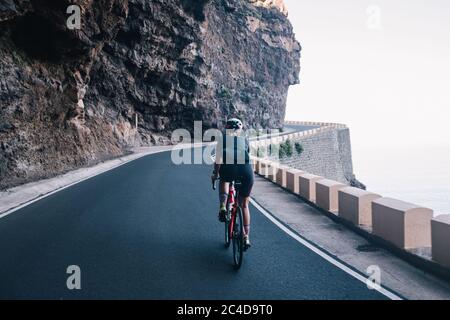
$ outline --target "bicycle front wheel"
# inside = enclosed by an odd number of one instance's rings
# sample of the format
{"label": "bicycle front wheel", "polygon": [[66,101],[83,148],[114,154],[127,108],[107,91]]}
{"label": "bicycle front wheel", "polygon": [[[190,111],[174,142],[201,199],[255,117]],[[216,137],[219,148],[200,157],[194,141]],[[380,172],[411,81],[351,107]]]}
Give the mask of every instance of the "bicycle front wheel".
{"label": "bicycle front wheel", "polygon": [[244,225],[242,209],[239,206],[236,213],[232,239],[233,243],[233,252],[234,264],[236,269],[240,269],[243,260],[244,248]]}

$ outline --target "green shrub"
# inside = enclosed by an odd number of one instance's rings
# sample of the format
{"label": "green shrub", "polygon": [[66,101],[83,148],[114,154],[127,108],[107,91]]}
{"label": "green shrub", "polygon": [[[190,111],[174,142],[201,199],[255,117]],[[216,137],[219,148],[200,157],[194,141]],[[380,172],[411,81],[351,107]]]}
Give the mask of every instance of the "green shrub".
{"label": "green shrub", "polygon": [[295,145],[295,149],[298,155],[302,154],[304,150],[303,146],[298,142],[296,142]]}
{"label": "green shrub", "polygon": [[232,94],[230,90],[229,89],[225,87],[222,87],[220,88],[218,93],[220,98],[228,99],[232,98]]}
{"label": "green shrub", "polygon": [[287,157],[291,157],[293,155],[293,151],[292,142],[289,140],[288,139],[285,143],[285,149]]}
{"label": "green shrub", "polygon": [[284,147],[284,145],[280,145],[279,156],[280,159],[283,159],[287,157],[286,151]]}
{"label": "green shrub", "polygon": [[284,143],[280,144],[280,149],[279,154],[280,158],[282,158],[291,157],[293,154],[292,144],[290,140],[286,140]]}

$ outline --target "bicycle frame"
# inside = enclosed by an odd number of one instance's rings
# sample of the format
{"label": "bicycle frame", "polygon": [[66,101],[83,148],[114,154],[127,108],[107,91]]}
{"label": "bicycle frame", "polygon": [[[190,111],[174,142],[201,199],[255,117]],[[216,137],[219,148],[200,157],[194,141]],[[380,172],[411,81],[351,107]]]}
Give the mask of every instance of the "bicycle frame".
{"label": "bicycle frame", "polygon": [[237,210],[239,205],[239,192],[236,190],[234,181],[230,184],[229,191],[227,208],[230,208],[231,205],[231,211],[230,209],[231,214],[229,228],[229,235],[232,235],[233,233]]}

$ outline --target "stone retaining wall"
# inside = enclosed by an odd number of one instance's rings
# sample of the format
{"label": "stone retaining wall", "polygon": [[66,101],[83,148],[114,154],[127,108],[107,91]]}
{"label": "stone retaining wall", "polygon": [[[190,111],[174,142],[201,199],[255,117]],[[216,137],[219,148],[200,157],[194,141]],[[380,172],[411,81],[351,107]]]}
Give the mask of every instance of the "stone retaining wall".
{"label": "stone retaining wall", "polygon": [[[276,145],[287,140],[291,141],[293,148],[293,153],[290,157],[279,158],[278,155],[269,157],[271,161],[279,162],[284,165],[341,182],[348,185],[365,189],[364,185],[357,181],[353,171],[352,154],[349,128],[342,124],[325,123],[315,122],[285,122],[289,125],[320,126],[318,128],[301,132],[293,133],[270,139],[266,139],[253,143],[255,148],[262,147],[263,149],[272,144]],[[294,143],[300,143],[303,148],[303,152],[299,155],[295,150]]]}

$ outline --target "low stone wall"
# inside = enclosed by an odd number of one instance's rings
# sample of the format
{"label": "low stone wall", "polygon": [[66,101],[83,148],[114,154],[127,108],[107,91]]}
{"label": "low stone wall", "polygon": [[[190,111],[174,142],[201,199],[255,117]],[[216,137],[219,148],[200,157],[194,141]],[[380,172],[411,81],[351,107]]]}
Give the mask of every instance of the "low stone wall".
{"label": "low stone wall", "polygon": [[[254,143],[255,148],[266,148],[271,144],[276,145],[289,140],[293,146],[293,155],[283,158],[276,156],[268,156],[272,161],[276,161],[284,165],[341,182],[342,183],[360,188],[365,189],[365,186],[357,180],[353,172],[352,152],[351,148],[350,131],[345,125],[340,124],[313,122],[285,122],[289,125],[320,126],[318,128],[302,132],[283,135],[272,139],[265,139]],[[299,155],[295,150],[294,143],[299,143],[303,148],[303,152]]]}
{"label": "low stone wall", "polygon": [[293,137],[289,140],[293,143],[299,142],[303,148],[303,152],[299,155],[295,152],[291,157],[279,159],[281,163],[289,166],[331,179],[339,181],[346,184],[350,184],[355,178],[353,170],[350,141],[350,133],[348,128],[343,129],[333,128],[333,129],[302,137]]}
{"label": "low stone wall", "polygon": [[[327,179],[322,176],[300,171],[295,168],[274,162],[269,159],[254,158],[256,173],[269,179],[273,182],[295,194],[341,220],[353,225],[359,230],[366,232],[375,238],[380,239],[391,246],[416,258],[411,260],[431,263],[431,270],[450,279],[450,215],[439,216],[433,219],[433,210],[395,199],[389,198],[353,187],[347,187],[339,181]],[[335,132],[337,128],[332,126],[325,126],[300,135],[304,138],[312,138],[312,136]],[[298,133],[267,140],[265,144],[279,142],[299,137]],[[257,141],[256,145],[264,145],[264,141]],[[431,251],[431,255],[424,254]],[[345,129],[341,127],[338,131]]]}

